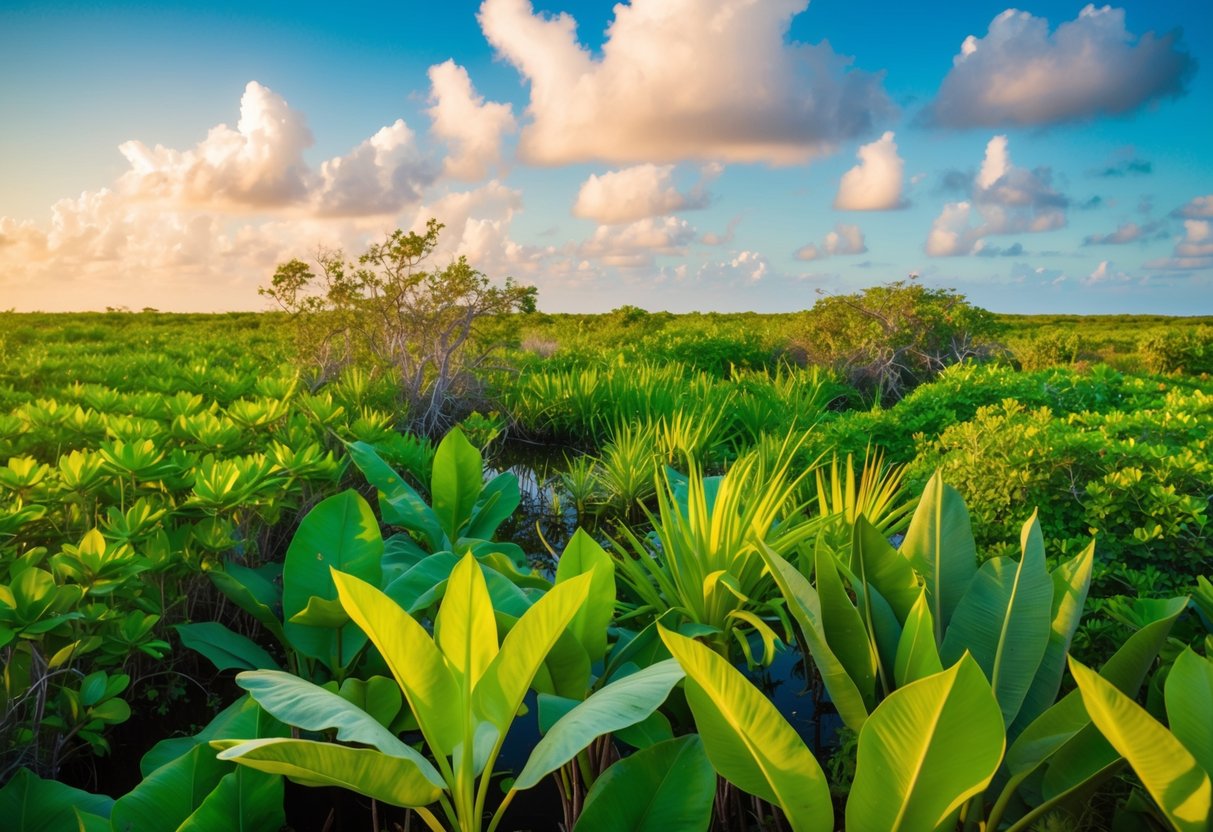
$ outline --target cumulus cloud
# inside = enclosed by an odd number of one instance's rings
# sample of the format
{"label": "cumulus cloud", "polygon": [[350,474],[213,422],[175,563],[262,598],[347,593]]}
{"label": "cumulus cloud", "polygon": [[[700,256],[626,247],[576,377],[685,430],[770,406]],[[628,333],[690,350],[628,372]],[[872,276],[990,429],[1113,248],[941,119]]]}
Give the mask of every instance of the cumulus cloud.
{"label": "cumulus cloud", "polygon": [[306,198],[309,172],[301,154],[314,140],[302,114],[291,109],[283,98],[254,80],[248,83],[240,101],[240,117],[234,130],[224,123],[210,129],[206,138],[192,149],[181,151],[158,145],[151,147],[133,139],[118,146],[131,168],[118,182],[118,189],[131,195],[159,198],[194,205],[220,205],[262,209],[292,204]]}
{"label": "cumulus cloud", "polygon": [[994,17],[984,38],[966,37],[937,96],[925,113],[927,120],[943,126],[960,128],[1003,125],[1039,125],[1088,120],[1098,116],[1128,113],[1154,100],[1182,95],[1197,63],[1180,47],[1178,31],[1158,36],[1151,31],[1138,38],[1125,28],[1125,9],[1086,5],[1076,19],[1062,24],[1050,34],[1048,20],[1011,8]]}
{"label": "cumulus cloud", "polygon": [[592,174],[581,186],[572,210],[575,216],[594,220],[602,224],[618,224],[689,209],[706,207],[709,201],[708,193],[700,184],[689,193],[679,193],[672,180],[674,165],[642,164],[598,175]]}
{"label": "cumulus cloud", "polygon": [[849,68],[850,59],[836,55],[827,43],[808,45],[784,41],[791,19],[807,7],[807,0],[641,0],[617,5],[598,58],[577,40],[575,19],[566,13],[553,16],[535,13],[529,0],[485,0],[477,16],[485,35],[497,52],[515,66],[530,86],[529,120],[522,128],[518,154],[529,163],[553,165],[594,160],[613,162],[672,162],[687,159],[798,164],[833,151],[838,143],[863,134],[894,112],[878,76]]}
{"label": "cumulus cloud", "polygon": [[888,210],[906,207],[902,197],[902,190],[904,163],[898,154],[898,148],[894,141],[894,132],[884,132],[880,140],[861,146],[857,153],[860,163],[846,172],[842,177],[834,203],[835,209],[856,211],[877,210]]}
{"label": "cumulus cloud", "polygon": [[475,91],[466,69],[449,60],[429,68],[428,75],[431,83],[430,108],[426,111],[432,120],[431,132],[447,144],[450,152],[444,161],[444,172],[450,177],[467,181],[481,181],[501,159],[501,145],[504,135],[514,132],[517,126],[509,103],[488,102]]}
{"label": "cumulus cloud", "polygon": [[868,251],[863,234],[858,226],[838,223],[833,230],[827,233],[823,242],[819,245],[812,244],[804,246],[795,252],[795,257],[800,260],[807,261],[816,260],[838,255],[851,255],[864,253]]}
{"label": "cumulus cloud", "polygon": [[597,260],[605,265],[623,268],[642,268],[652,266],[657,255],[682,255],[686,253],[687,247],[696,237],[696,230],[682,218],[668,216],[642,219],[626,225],[600,225],[592,235],[579,246],[578,252],[581,257]]}
{"label": "cumulus cloud", "polygon": [[995,136],[988,143],[981,168],[972,182],[969,200],[947,203],[934,222],[926,243],[926,253],[935,256],[951,256],[977,253],[984,247],[983,238],[1000,234],[1043,232],[1063,227],[1066,223],[1067,198],[1052,188],[1050,169],[1029,170],[1012,165],[1006,136]]}
{"label": "cumulus cloud", "polygon": [[413,133],[402,120],[397,120],[393,125],[380,129],[375,135],[361,143],[347,155],[333,158],[322,163],[318,179],[310,199],[313,211],[321,216],[362,216],[391,214],[420,199],[422,192],[435,178],[432,166],[417,148]]}
{"label": "cumulus cloud", "polygon": [[1173,216],[1192,218],[1196,219],[1213,217],[1213,194],[1209,195],[1195,197],[1184,205],[1178,208],[1173,212]]}
{"label": "cumulus cloud", "polygon": [[1143,264],[1144,268],[1155,270],[1174,271],[1191,271],[1213,269],[1213,221],[1208,220],[1188,219],[1184,221],[1185,235],[1176,243],[1172,257],[1155,259]]}

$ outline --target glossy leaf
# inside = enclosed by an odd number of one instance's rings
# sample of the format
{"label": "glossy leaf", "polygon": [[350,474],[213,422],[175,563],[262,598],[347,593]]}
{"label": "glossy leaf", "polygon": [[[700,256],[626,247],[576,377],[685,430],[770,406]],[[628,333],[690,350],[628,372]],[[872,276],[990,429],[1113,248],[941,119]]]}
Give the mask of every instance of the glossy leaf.
{"label": "glossy leaf", "polygon": [[856,519],[853,527],[852,540],[851,571],[866,585],[871,584],[888,603],[900,621],[904,622],[921,595],[921,588],[910,563],[891,546],[885,536],[861,514]]}
{"label": "glossy leaf", "polygon": [[435,453],[431,485],[433,511],[449,540],[454,541],[461,537],[463,528],[467,524],[484,484],[481,454],[468,440],[459,427],[450,430],[439,444]]}
{"label": "glossy leaf", "polygon": [[184,646],[197,651],[213,663],[218,670],[237,669],[243,670],[276,669],[280,667],[276,660],[259,645],[244,636],[234,632],[219,622],[199,622],[178,625],[174,627]]}
{"label": "glossy leaf", "polygon": [[759,550],[788,605],[788,609],[799,626],[814,662],[818,667],[825,688],[847,727],[858,731],[869,714],[863,694],[829,644],[824,629],[819,595],[806,578],[792,565],[768,547],[760,546]]}
{"label": "glossy leaf", "polygon": [[1184,649],[1171,668],[1165,683],[1166,712],[1171,731],[1193,756],[1205,771],[1213,778],[1213,661],[1197,654],[1189,647]]}
{"label": "glossy leaf", "polygon": [[671,659],[644,669],[605,686],[574,707],[554,725],[538,742],[512,788],[523,791],[537,785],[545,776],[566,763],[598,737],[638,723],[649,717],[665,700],[674,686],[685,674],[677,662]]}
{"label": "glossy leaf", "polygon": [[444,548],[444,533],[438,519],[429,505],[396,471],[381,458],[373,446],[360,441],[347,444],[347,451],[357,467],[361,470],[368,482],[378,490],[380,507],[384,522],[420,533],[433,553]]}
{"label": "glossy leaf", "polygon": [[175,830],[197,809],[225,775],[233,770],[230,764],[218,759],[210,747],[199,745],[186,754],[154,770],[131,791],[114,803],[111,819],[115,829],[145,830],[152,832],[163,830]]}
{"label": "glossy leaf", "polygon": [[387,755],[373,748],[354,748],[330,743],[301,740],[272,738],[233,744],[229,741],[215,741],[212,746],[221,750],[218,756],[221,761],[233,761],[267,773],[284,775],[311,785],[329,785],[348,789],[392,805],[407,807],[420,807],[428,805],[438,799],[442,789],[430,781],[413,760]]}
{"label": "glossy leaf", "polygon": [[559,559],[555,576],[558,583],[576,575],[593,573],[586,605],[579,611],[570,624],[570,629],[583,646],[592,661],[600,661],[605,654],[607,641],[607,630],[614,616],[616,592],[614,559],[582,529],[578,528],[566,546]]}
{"label": "glossy leaf", "polygon": [[1008,558],[995,558],[983,564],[956,609],[940,649],[940,657],[946,665],[954,664],[966,650],[973,656],[990,681],[1008,726],[1014,721],[1044,655],[1050,637],[1053,585],[1046,568],[1044,549],[1035,513],[1023,529],[1023,554],[1018,564]]}
{"label": "glossy leaf", "polygon": [[839,576],[834,556],[823,546],[817,546],[815,556],[815,580],[817,593],[820,600],[821,621],[826,641],[863,697],[865,707],[870,710],[875,705],[876,656],[862,615],[852,602]]}
{"label": "glossy leaf", "polygon": [[480,565],[470,553],[463,557],[451,572],[441,606],[435,619],[435,643],[444,656],[462,691],[464,708],[470,707],[472,690],[498,652],[498,636],[492,604]]}
{"label": "glossy leaf", "polygon": [[698,734],[661,742],[618,761],[597,779],[586,798],[581,814],[574,827],[575,832],[706,832],[710,821],[716,782],[715,773]]}
{"label": "glossy leaf", "polygon": [[930,608],[924,591],[920,591],[920,597],[910,610],[905,622],[897,649],[894,674],[897,687],[902,687],[910,683],[941,672],[943,668],[934,637],[934,631]]}
{"label": "glossy leaf", "polygon": [[286,820],[283,806],[284,794],[283,780],[281,776],[265,773],[238,765],[235,770],[225,775],[191,815],[178,827],[177,832],[209,832],[220,829],[236,832],[256,832],[281,828]]}
{"label": "glossy leaf", "polygon": [[1164,727],[1135,702],[1093,671],[1071,658],[1070,669],[1077,683],[1085,707],[1093,722],[1118,753],[1125,758],[1173,825],[1181,832],[1207,832],[1213,803],[1213,789],[1209,775],[1186,748]]}
{"label": "glossy leaf", "polygon": [[929,480],[905,536],[900,551],[924,580],[934,620],[936,640],[940,646],[953,614],[976,574],[976,550],[967,509],[959,492],[943,483],[941,472],[936,471]]}
{"label": "glossy leaf", "polygon": [[990,686],[976,662],[968,654],[949,669],[898,689],[887,697],[865,723],[859,737],[856,773],[846,810],[847,829],[916,832],[947,828],[964,803],[987,787],[1001,762],[1005,741],[1002,714]]}
{"label": "glossy leaf", "polygon": [[378,523],[370,506],[354,491],[348,490],[320,502],[304,517],[286,553],[283,572],[283,612],[287,637],[299,652],[339,668],[351,660],[367,639],[354,627],[347,626],[337,630],[292,623],[290,619],[307,608],[312,595],[329,601],[337,597],[331,574],[333,568],[375,584],[380,581],[383,544]]}
{"label": "glossy leaf", "polygon": [[54,780],[44,780],[27,768],[20,768],[0,790],[0,816],[3,820],[3,827],[12,832],[45,832],[49,830],[76,829],[74,809],[108,818],[115,800],[106,795],[89,793]]}
{"label": "glossy leaf", "polygon": [[460,691],[443,656],[425,629],[384,593],[357,577],[334,572],[333,577],[340,600],[353,622],[364,631],[383,657],[409,703],[429,744],[434,751],[448,756],[463,739]]}
{"label": "glossy leaf", "polygon": [[816,759],[775,706],[727,661],[702,644],[664,629],[661,635],[667,647],[686,672],[686,695],[706,750],[716,772],[739,788],[781,807],[795,832],[830,832],[833,828],[833,810],[828,784]]}

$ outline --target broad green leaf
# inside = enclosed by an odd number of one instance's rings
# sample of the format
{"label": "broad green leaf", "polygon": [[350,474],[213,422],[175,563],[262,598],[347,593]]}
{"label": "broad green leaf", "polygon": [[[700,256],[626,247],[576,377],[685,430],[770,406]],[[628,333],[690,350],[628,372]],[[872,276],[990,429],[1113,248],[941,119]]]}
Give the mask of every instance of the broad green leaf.
{"label": "broad green leaf", "polygon": [[365,680],[350,677],[344,680],[337,691],[339,696],[364,711],[384,726],[391,726],[399,715],[404,704],[402,692],[395,680],[384,676],[377,675]]}
{"label": "broad green leaf", "polygon": [[316,596],[312,596],[303,610],[290,617],[290,623],[303,624],[314,627],[334,629],[344,626],[350,620],[337,599],[326,599]]}
{"label": "broad green leaf", "polygon": [[439,444],[435,453],[431,485],[433,510],[449,540],[454,541],[461,536],[484,485],[481,454],[467,439],[459,427],[451,429]]}
{"label": "broad green leaf", "polygon": [[606,652],[607,630],[614,616],[616,592],[614,559],[582,529],[578,528],[560,556],[555,576],[558,583],[576,575],[587,573],[593,574],[586,603],[570,624],[570,629],[581,643],[592,661],[600,661]]}
{"label": "broad green leaf", "polygon": [[322,785],[338,786],[389,804],[404,807],[419,807],[428,805],[438,799],[442,789],[431,782],[413,760],[387,755],[373,748],[353,748],[336,744],[303,740],[273,738],[246,742],[234,745],[220,740],[211,744],[220,750],[219,759],[233,761],[267,773],[284,775],[313,786]]}
{"label": "broad green leaf", "polygon": [[610,683],[574,707],[541,738],[512,787],[520,791],[534,787],[548,774],[568,762],[597,737],[631,726],[649,717],[665,700],[674,686],[685,674],[677,662],[671,659]]}
{"label": "broad green leaf", "polygon": [[399,739],[371,715],[339,695],[288,673],[277,671],[248,671],[237,675],[236,682],[252,696],[263,709],[284,723],[315,732],[335,729],[337,740],[370,745],[386,755],[412,760],[421,772],[437,785],[444,782],[431,764],[413,748]]}
{"label": "broad green leaf", "polygon": [[351,618],[368,636],[383,657],[405,695],[432,750],[448,757],[463,740],[463,714],[458,686],[437,646],[422,626],[381,591],[356,577],[334,571],[333,578],[342,604]]}
{"label": "broad green leaf", "polygon": [[1172,734],[1184,745],[1206,772],[1213,778],[1213,660],[1202,657],[1187,646],[1174,663],[1165,683],[1166,712]]}
{"label": "broad green leaf", "polygon": [[825,638],[831,650],[845,668],[848,675],[862,695],[866,710],[870,710],[875,704],[876,655],[862,616],[852,602],[839,576],[834,557],[825,546],[817,546],[815,556],[815,581],[820,604],[821,621]]}
{"label": "broad green leaf", "polygon": [[384,588],[384,593],[412,615],[427,609],[441,599],[451,572],[460,559],[455,555],[447,550],[429,555],[410,568]]}
{"label": "broad green leaf", "polygon": [[819,670],[825,688],[847,727],[858,731],[869,714],[862,693],[830,646],[824,630],[820,598],[810,583],[796,568],[767,546],[761,544],[759,549],[794,618],[797,622],[813,659]]}
{"label": "broad green leaf", "polygon": [[237,765],[237,769],[226,774],[192,814],[178,827],[177,832],[210,832],[221,829],[236,832],[258,832],[280,828],[285,824],[283,780],[281,776],[261,772]]}
{"label": "broad green leaf", "polygon": [[893,548],[882,533],[860,513],[853,524],[851,570],[865,585],[870,584],[883,596],[895,613],[899,622],[904,622],[921,594],[921,588],[910,563]]}
{"label": "broad green leaf", "polygon": [[668,718],[658,710],[647,718],[631,726],[617,730],[614,734],[614,738],[637,749],[642,749],[674,737],[673,729]]}
{"label": "broad green leaf", "polygon": [[78,828],[74,809],[109,818],[115,801],[107,795],[90,793],[53,780],[43,780],[27,768],[19,768],[0,791],[0,816],[3,820],[3,827],[11,832],[57,832],[61,830],[74,830]]}
{"label": "broad green leaf", "polygon": [[307,608],[312,596],[330,600],[337,598],[331,574],[333,568],[375,584],[380,581],[383,544],[378,523],[369,505],[354,490],[348,490],[320,502],[305,516],[287,550],[283,572],[283,615],[286,620],[285,631],[292,645],[304,655],[321,660],[334,668],[344,666],[365,643],[366,638],[353,627],[348,626],[335,630],[293,623],[289,619]]}
{"label": "broad green leaf", "polygon": [[949,828],[963,803],[986,788],[999,766],[1006,742],[1001,710],[982,671],[972,657],[967,655],[947,670],[912,683],[890,694],[869,717],[859,735],[856,773],[846,810],[847,829],[916,832]]}
{"label": "broad green leaf", "polygon": [[727,661],[702,644],[664,629],[661,638],[687,674],[686,697],[710,760],[718,773],[742,790],[773,803],[783,809],[794,832],[830,832],[833,828],[833,813],[828,784],[816,759],[775,706]]}
{"label": "broad green leaf", "polygon": [[442,653],[462,690],[464,707],[470,707],[471,692],[497,653],[498,647],[498,635],[491,601],[480,566],[472,554],[468,552],[452,571],[435,622],[435,642]]}
{"label": "broad green leaf", "polygon": [[517,713],[538,669],[587,597],[591,579],[591,575],[581,575],[555,586],[528,610],[506,636],[498,653],[482,677],[474,692],[475,712],[491,721],[504,735]]}
{"label": "broad green leaf", "polygon": [[[1069,791],[1075,784],[1093,775],[1115,760],[1117,755],[1092,725],[1082,703],[1079,693],[1075,690],[1063,697],[1028,726],[1013,743],[1007,753],[1007,766],[1012,775],[1023,775],[1052,757],[1043,785],[1046,798]],[[1144,627],[1129,638],[1104,665],[1099,673],[1128,696],[1135,697],[1177,618],[1186,607],[1186,598],[1174,598],[1166,611],[1167,616]]]}
{"label": "broad green leaf", "polygon": [[213,663],[218,670],[237,669],[243,670],[276,669],[280,667],[276,660],[259,645],[244,636],[234,632],[219,622],[200,622],[174,625],[183,645],[200,653]]}
{"label": "broad green leaf", "polygon": [[988,678],[1002,709],[1006,725],[1012,725],[1043,658],[1050,636],[1053,586],[1045,565],[1044,549],[1035,513],[1022,530],[1023,554],[1018,564],[1008,558],[995,558],[984,563],[955,611],[940,650],[941,660],[949,666],[967,651],[972,655]]}
{"label": "broad green leaf", "polygon": [[259,572],[229,561],[225,565],[223,570],[212,570],[207,573],[211,580],[220,591],[264,626],[283,644],[288,642],[279,615],[273,610],[281,604],[281,591]]}
{"label": "broad green leaf", "polygon": [[943,669],[934,637],[934,631],[930,608],[924,590],[920,590],[920,596],[911,609],[906,619],[897,650],[894,674],[897,687],[902,687],[910,683],[940,673]]}
{"label": "broad green leaf", "polygon": [[1060,564],[1050,575],[1053,588],[1052,617],[1048,643],[1039,668],[1026,694],[1019,713],[1008,731],[1009,740],[1013,741],[1032,721],[1051,706],[1057,698],[1065,668],[1065,660],[1074,635],[1080,622],[1090,583],[1094,560],[1094,540],[1090,545],[1075,557]]}
{"label": "broad green leaf", "polygon": [[1093,722],[1118,753],[1126,759],[1169,820],[1181,832],[1208,832],[1213,796],[1209,775],[1179,740],[1135,702],[1093,671],[1071,658],[1070,669],[1077,683],[1085,707]]}
{"label": "broad green leaf", "polygon": [[976,574],[976,550],[967,509],[959,493],[943,483],[941,472],[937,470],[929,480],[905,536],[900,552],[923,578],[934,620],[936,642],[941,645],[953,614]]}
{"label": "broad green leaf", "polygon": [[176,830],[202,803],[223,777],[232,770],[231,765],[217,758],[211,748],[200,744],[186,754],[154,770],[131,791],[114,803],[111,818],[114,830],[145,830],[155,832]]}
{"label": "broad green leaf", "polygon": [[706,832],[710,821],[716,782],[715,772],[698,735],[690,735],[656,744],[618,761],[599,777],[587,795],[583,809],[574,827],[575,832]]}
{"label": "broad green leaf", "polygon": [[421,534],[432,552],[444,549],[444,534],[438,519],[429,505],[406,481],[381,458],[373,446],[361,441],[347,444],[347,453],[370,483],[378,490],[381,514],[385,523],[402,527]]}
{"label": "broad green leaf", "polygon": [[187,753],[197,746],[206,744],[212,739],[225,739],[276,736],[285,736],[285,726],[265,713],[250,696],[243,695],[212,719],[210,723],[198,733],[189,737],[180,737],[161,740],[140,759],[140,774],[146,778],[151,772]]}
{"label": "broad green leaf", "polygon": [[514,513],[520,503],[521,495],[517,478],[513,473],[504,472],[493,478],[481,491],[472,512],[471,519],[463,533],[465,537],[490,540],[502,522]]}

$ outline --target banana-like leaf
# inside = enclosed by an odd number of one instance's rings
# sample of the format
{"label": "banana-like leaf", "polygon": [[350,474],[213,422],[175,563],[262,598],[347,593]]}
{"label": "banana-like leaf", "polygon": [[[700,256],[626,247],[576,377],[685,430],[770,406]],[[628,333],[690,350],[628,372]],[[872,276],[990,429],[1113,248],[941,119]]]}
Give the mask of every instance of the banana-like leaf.
{"label": "banana-like leaf", "polygon": [[767,546],[760,544],[759,550],[784,598],[793,617],[799,626],[813,660],[819,670],[826,690],[847,727],[858,732],[869,713],[863,694],[831,647],[826,637],[822,616],[821,602],[817,592],[810,583],[796,568]]}
{"label": "banana-like leaf", "polygon": [[816,758],[771,702],[723,658],[696,641],[663,629],[660,636],[686,672],[686,695],[709,758],[717,772],[740,789],[781,807],[795,832],[830,832],[833,828],[833,810],[828,784]]}
{"label": "banana-like leaf", "polygon": [[570,625],[570,630],[581,643],[592,661],[600,661],[605,654],[607,642],[607,630],[613,618],[615,608],[616,592],[614,559],[582,529],[578,528],[563,551],[557,564],[556,581],[560,582],[576,575],[592,572],[593,576],[586,604],[576,615]]}
{"label": "banana-like leaf", "polygon": [[236,743],[229,741],[215,741],[210,744],[221,751],[217,757],[222,761],[231,761],[273,774],[280,774],[313,786],[325,785],[341,787],[389,804],[404,807],[424,807],[437,800],[441,792],[411,759],[387,755],[373,748],[356,748],[330,743],[305,740],[272,738]]}
{"label": "banana-like leaf", "polygon": [[698,735],[691,735],[659,743],[618,761],[599,777],[588,794],[581,814],[574,827],[575,832],[706,832],[710,821],[716,780],[714,771]]}
{"label": "banana-like leaf", "polygon": [[198,744],[188,753],[154,770],[131,791],[115,802],[110,817],[115,830],[146,830],[150,832],[173,832],[199,807],[224,776],[232,771],[231,765],[218,759],[210,747]]}
{"label": "banana-like leaf", "polygon": [[[20,768],[0,790],[0,815],[5,829],[11,832],[43,832],[78,828],[73,809],[108,818],[115,800],[104,794],[95,795],[54,780],[45,780],[26,768]],[[108,819],[104,828],[110,828]]]}
{"label": "banana-like leaf", "polygon": [[1070,669],[1077,683],[1085,707],[1093,722],[1118,753],[1126,759],[1173,826],[1181,832],[1208,832],[1213,802],[1213,789],[1209,775],[1179,740],[1135,702],[1093,671],[1071,658]]}
{"label": "banana-like leaf", "polygon": [[237,669],[243,670],[276,669],[280,667],[276,660],[259,645],[242,635],[234,632],[220,622],[198,622],[174,625],[183,645],[201,654],[213,663],[218,670]]}
{"label": "banana-like leaf", "polygon": [[432,751],[448,756],[463,739],[463,715],[459,688],[440,651],[424,628],[384,593],[359,578],[334,571],[333,578],[342,604],[351,618],[367,635],[383,657],[405,696]]}
{"label": "banana-like leaf", "polygon": [[468,440],[459,427],[451,429],[439,444],[435,453],[431,483],[433,510],[449,540],[456,541],[462,536],[462,531],[469,519],[484,485],[481,454]]}
{"label": "banana-like leaf", "polygon": [[384,522],[420,533],[424,538],[432,553],[445,548],[445,535],[436,515],[428,503],[383,460],[373,446],[361,441],[356,441],[346,446],[350,457],[365,476],[368,482],[378,490],[380,507]]}
{"label": "banana-like leaf", "polygon": [[[446,658],[447,663],[462,691],[464,709],[470,707],[472,690],[498,652],[498,635],[491,601],[480,565],[470,553],[463,557],[451,572],[442,603],[435,620],[435,643]],[[475,453],[479,471],[479,454]]]}
{"label": "banana-like leaf", "polygon": [[483,675],[474,692],[474,712],[492,722],[504,736],[521,705],[524,697],[542,663],[587,597],[592,579],[592,574],[582,574],[556,585],[534,604],[519,620],[506,636],[497,655]]}
{"label": "banana-like leaf", "polygon": [[671,659],[650,667],[606,685],[573,708],[551,727],[535,747],[513,786],[514,790],[525,790],[537,785],[546,775],[568,762],[597,737],[631,726],[648,718],[665,700],[673,686],[686,675],[678,663]]}
{"label": "banana-like leaf", "polygon": [[987,680],[974,659],[967,654],[947,670],[912,683],[890,694],[865,722],[859,737],[856,774],[846,809],[847,829],[916,832],[942,829],[953,823],[961,805],[987,787],[1001,761],[1006,741],[1001,711]]}
{"label": "banana-like leaf", "polygon": [[336,730],[336,739],[372,746],[386,755],[411,760],[424,775],[436,786],[443,784],[442,778],[429,762],[412,747],[403,742],[369,714],[341,696],[288,673],[277,671],[249,671],[237,675],[237,683],[250,694],[264,710],[283,722],[310,731]]}
{"label": "banana-like leaf", "polygon": [[213,739],[246,738],[276,736],[286,736],[287,728],[259,707],[251,697],[243,695],[212,719],[208,725],[195,735],[187,737],[177,737],[161,740],[140,759],[140,773],[145,779],[153,771]]}
{"label": "banana-like leaf", "polygon": [[1213,661],[1197,654],[1189,647],[1184,649],[1173,665],[1165,683],[1166,711],[1171,731],[1207,772],[1213,777]]}
{"label": "banana-like leaf", "polygon": [[920,590],[920,597],[911,608],[906,620],[897,649],[894,674],[897,687],[902,687],[912,682],[941,672],[943,668],[934,636],[934,629],[929,605],[924,590]]}
{"label": "banana-like leaf", "polygon": [[852,602],[839,576],[835,559],[826,547],[818,545],[815,554],[815,578],[817,593],[820,600],[821,621],[826,641],[863,697],[865,708],[869,710],[875,706],[876,652],[862,615]]}
{"label": "banana-like leaf", "polygon": [[943,483],[941,472],[936,471],[929,480],[905,536],[900,552],[924,579],[934,621],[936,642],[941,645],[953,614],[976,574],[976,549],[967,509],[962,498],[956,490]]}
{"label": "banana-like leaf", "polygon": [[910,563],[890,545],[884,535],[861,514],[857,517],[853,527],[852,540],[851,570],[865,585],[872,584],[893,610],[899,622],[904,622],[920,596],[921,588]]}
{"label": "banana-like leaf", "polygon": [[1008,558],[995,558],[983,564],[955,611],[940,650],[941,658],[946,665],[956,662],[965,651],[970,652],[988,678],[998,700],[1007,726],[1013,723],[1042,660],[1050,638],[1053,586],[1046,567],[1043,542],[1035,513],[1022,532],[1023,554],[1018,564]]}
{"label": "banana-like leaf", "polygon": [[[1076,785],[1096,775],[1118,759],[1116,753],[1091,723],[1077,690],[1066,695],[1028,726],[1013,743],[1007,754],[1008,772],[1021,778],[1048,760],[1048,766],[1043,783],[1043,793],[1046,800],[1071,791]],[[1148,624],[1129,638],[1103,666],[1101,675],[1129,697],[1136,696],[1171,628],[1186,606],[1186,598],[1175,598],[1162,610],[1167,616]]]}
{"label": "banana-like leaf", "polygon": [[304,517],[287,551],[283,571],[283,612],[286,635],[294,647],[305,655],[339,667],[350,661],[365,644],[367,638],[354,627],[347,626],[336,630],[294,623],[290,619],[307,608],[313,595],[330,601],[337,597],[330,569],[337,569],[374,584],[380,581],[383,544],[378,522],[371,508],[356,491],[348,490],[320,502]]}
{"label": "banana-like leaf", "polygon": [[283,644],[287,645],[287,639],[278,615],[274,610],[281,602],[281,590],[259,571],[228,561],[222,570],[212,570],[207,573],[213,583],[231,600],[251,615],[264,626]]}
{"label": "banana-like leaf", "polygon": [[1081,553],[1059,565],[1050,575],[1053,588],[1052,617],[1049,638],[1040,666],[1028,689],[1019,713],[1008,731],[1009,740],[1013,742],[1026,727],[1056,701],[1065,668],[1065,661],[1071,643],[1081,619],[1090,584],[1094,560],[1095,544],[1093,540]]}
{"label": "banana-like leaf", "polygon": [[476,539],[489,540],[503,521],[511,516],[520,503],[521,495],[517,478],[513,473],[506,472],[496,475],[483,489],[478,497],[469,522],[463,531],[464,537]]}
{"label": "banana-like leaf", "polygon": [[220,829],[236,832],[254,832],[280,828],[285,824],[283,780],[281,776],[265,773],[238,765],[235,770],[225,775],[191,815],[177,828],[176,832],[209,832]]}

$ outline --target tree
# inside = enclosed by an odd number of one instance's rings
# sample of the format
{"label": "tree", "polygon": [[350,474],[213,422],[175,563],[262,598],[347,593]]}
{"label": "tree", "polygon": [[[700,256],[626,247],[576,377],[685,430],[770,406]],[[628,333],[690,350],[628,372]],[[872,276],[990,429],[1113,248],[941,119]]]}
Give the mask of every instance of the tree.
{"label": "tree", "polygon": [[950,289],[931,289],[916,283],[899,281],[853,294],[822,297],[807,314],[808,326],[802,345],[811,361],[835,367],[858,389],[874,395],[877,400],[898,399],[918,384],[929,381],[947,366],[971,358],[984,359],[999,349],[991,340],[997,326],[992,314],[969,303],[964,296]]}
{"label": "tree", "polygon": [[431,218],[424,234],[394,230],[380,243],[373,244],[355,261],[347,261],[343,251],[321,249],[315,258],[319,276],[309,264],[297,259],[279,265],[269,285],[258,292],[275,300],[295,321],[301,357],[315,368],[317,383],[325,382],[350,363],[366,363],[397,378],[410,428],[432,435],[439,434],[474,407],[482,389],[475,372],[491,354],[494,345],[482,343],[475,337],[478,323],[487,317],[517,311],[534,311],[537,289],[506,279],[503,286],[495,286],[462,256],[442,268],[421,268],[436,248],[442,224]]}

